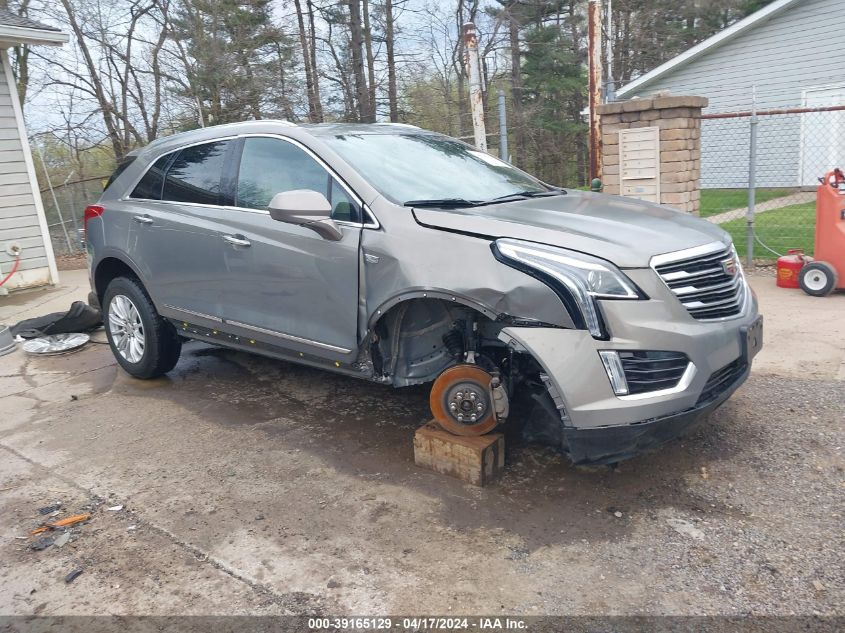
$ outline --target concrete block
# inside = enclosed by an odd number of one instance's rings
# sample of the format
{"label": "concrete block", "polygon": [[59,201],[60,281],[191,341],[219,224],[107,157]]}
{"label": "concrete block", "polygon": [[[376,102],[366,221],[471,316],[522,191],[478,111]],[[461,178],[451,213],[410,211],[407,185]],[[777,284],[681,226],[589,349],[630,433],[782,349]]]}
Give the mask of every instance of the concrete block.
{"label": "concrete block", "polygon": [[661,183],[661,188],[660,186],[661,193],[675,193],[692,192],[695,185],[691,180],[686,182],[670,183]]}
{"label": "concrete block", "polygon": [[621,118],[623,123],[628,123],[640,120],[640,112],[622,112]]}
{"label": "concrete block", "polygon": [[679,183],[693,181],[691,177],[690,172],[685,169],[674,172],[667,171],[667,167],[670,165],[681,165],[681,163],[673,163],[675,164],[661,165],[661,184]]}
{"label": "concrete block", "polygon": [[662,129],[695,129],[695,120],[687,117],[676,117],[674,118],[662,118],[657,120],[657,125]]}
{"label": "concrete block", "polygon": [[694,138],[693,134],[693,130],[687,129],[660,129],[660,141],[670,141],[691,139]]}
{"label": "concrete block", "polygon": [[690,108],[695,108],[700,109],[705,107],[709,104],[709,100],[705,97],[677,95],[679,96],[669,95],[671,96],[659,96],[652,99],[652,107],[655,109]]}
{"label": "concrete block", "polygon": [[603,133],[602,136],[602,142],[603,146],[609,146],[618,145],[619,137],[618,133]]}
{"label": "concrete block", "polygon": [[652,109],[653,100],[649,98],[644,98],[642,99],[633,99],[621,102],[622,108],[622,112],[638,112]]}
{"label": "concrete block", "polygon": [[492,482],[504,469],[505,461],[505,450],[504,435],[496,433],[473,437],[455,436],[441,429],[435,422],[431,421],[419,428],[414,435],[414,455],[416,465],[436,472],[454,477],[474,485],[483,486]]}
{"label": "concrete block", "polygon": [[[680,160],[669,162],[665,162],[661,160],[661,173],[666,174],[670,174],[685,173],[689,180],[689,176],[686,172],[692,169],[692,161],[684,160]],[[679,182],[682,180],[680,179],[675,182]]]}
{"label": "concrete block", "polygon": [[617,150],[612,153],[608,152],[603,152],[603,163],[605,166],[612,165],[619,165],[619,154]]}
{"label": "concrete block", "polygon": [[697,118],[697,111],[687,108],[680,107],[678,108],[672,108],[660,110],[660,118]]}
{"label": "concrete block", "polygon": [[604,166],[602,170],[602,176],[618,175],[620,172],[620,167],[617,160],[617,164],[609,164],[606,162],[604,162]]}
{"label": "concrete block", "polygon": [[689,150],[693,148],[693,139],[680,139],[682,140],[662,141],[660,143],[660,148],[661,152],[668,152],[682,150]]}
{"label": "concrete block", "polygon": [[614,187],[618,193],[620,182],[620,178],[618,174],[608,174],[602,173],[602,177],[601,179],[604,186],[605,193],[611,193],[608,191],[608,187]]}
{"label": "concrete block", "polygon": [[621,123],[621,113],[619,114],[600,114],[601,126],[616,124]]}
{"label": "concrete block", "polygon": [[629,126],[626,124],[618,122],[616,123],[605,123],[603,118],[601,125],[601,129],[602,133],[617,133],[622,130],[627,129]]}
{"label": "concrete block", "polygon": [[690,150],[684,149],[686,150],[666,151],[661,151],[660,157],[661,163],[671,163],[681,161],[691,161],[693,157],[692,156]]}
{"label": "concrete block", "polygon": [[690,192],[672,193],[661,193],[661,203],[678,207],[687,203],[690,202]]}

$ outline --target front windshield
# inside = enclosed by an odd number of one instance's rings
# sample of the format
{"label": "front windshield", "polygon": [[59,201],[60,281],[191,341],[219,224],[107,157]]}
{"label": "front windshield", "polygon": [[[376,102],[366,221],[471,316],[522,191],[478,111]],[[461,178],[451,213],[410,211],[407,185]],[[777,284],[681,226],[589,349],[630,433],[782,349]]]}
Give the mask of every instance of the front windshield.
{"label": "front windshield", "polygon": [[386,197],[399,204],[406,204],[413,201],[440,200],[464,200],[474,202],[485,201],[517,194],[549,191],[548,187],[527,174],[492,156],[445,135],[411,134],[346,134],[328,137],[323,139]]}

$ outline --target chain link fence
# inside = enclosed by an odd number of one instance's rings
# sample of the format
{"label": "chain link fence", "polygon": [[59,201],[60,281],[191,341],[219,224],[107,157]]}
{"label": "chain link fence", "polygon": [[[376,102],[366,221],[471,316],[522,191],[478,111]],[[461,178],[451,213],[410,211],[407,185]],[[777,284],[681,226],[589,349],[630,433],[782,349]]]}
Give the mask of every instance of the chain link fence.
{"label": "chain link fence", "polygon": [[845,104],[826,106],[709,114],[702,115],[701,196],[701,216],[719,225],[733,236],[738,251],[745,261],[767,264],[791,249],[801,249],[808,255],[813,255],[815,224],[815,192],[818,181],[826,172],[845,164]]}
{"label": "chain link fence", "polygon": [[96,202],[102,192],[108,176],[97,176],[44,188],[40,192],[44,207],[53,248],[57,256],[78,255],[85,252],[82,232],[84,211],[85,207]]}

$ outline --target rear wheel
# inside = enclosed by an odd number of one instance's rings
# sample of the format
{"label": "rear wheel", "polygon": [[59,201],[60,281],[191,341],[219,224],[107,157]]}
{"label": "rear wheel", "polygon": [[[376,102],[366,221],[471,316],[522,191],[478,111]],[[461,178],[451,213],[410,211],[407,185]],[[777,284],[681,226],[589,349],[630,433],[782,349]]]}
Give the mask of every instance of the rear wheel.
{"label": "rear wheel", "polygon": [[173,326],[160,316],[142,286],[137,280],[127,277],[117,277],[110,282],[105,293],[103,303],[103,318],[109,343],[116,359],[123,369],[136,378],[146,379],[158,377],[173,369],[179,358],[181,350],[181,342]]}
{"label": "rear wheel", "polygon": [[822,297],[831,293],[837,284],[837,274],[835,269],[828,262],[819,261],[810,263],[804,266],[799,273],[799,285],[809,295]]}

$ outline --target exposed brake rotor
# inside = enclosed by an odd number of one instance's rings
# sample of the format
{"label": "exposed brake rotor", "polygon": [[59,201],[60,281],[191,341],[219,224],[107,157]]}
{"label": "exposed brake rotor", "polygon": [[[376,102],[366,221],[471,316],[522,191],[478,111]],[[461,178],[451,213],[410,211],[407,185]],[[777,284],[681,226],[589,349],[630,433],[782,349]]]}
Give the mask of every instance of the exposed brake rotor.
{"label": "exposed brake rotor", "polygon": [[489,432],[495,428],[498,423],[495,406],[492,396],[491,384],[494,380],[493,376],[476,365],[468,364],[460,364],[451,367],[442,372],[435,381],[430,394],[430,408],[435,419],[445,430],[456,435],[467,436],[478,436]]}

